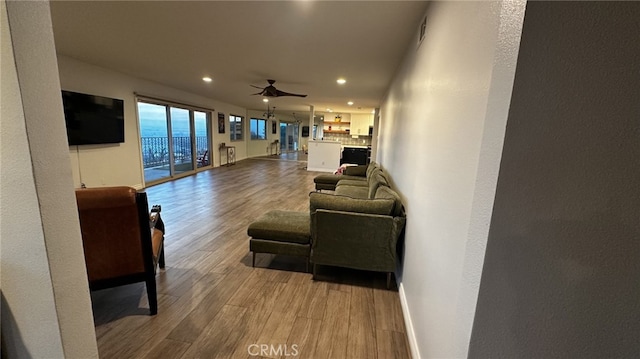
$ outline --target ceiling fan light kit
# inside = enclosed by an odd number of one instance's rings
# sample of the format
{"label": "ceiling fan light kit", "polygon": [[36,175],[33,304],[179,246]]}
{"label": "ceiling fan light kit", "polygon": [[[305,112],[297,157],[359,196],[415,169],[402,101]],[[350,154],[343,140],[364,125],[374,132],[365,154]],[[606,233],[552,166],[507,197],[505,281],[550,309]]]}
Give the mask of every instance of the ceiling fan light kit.
{"label": "ceiling fan light kit", "polygon": [[270,109],[269,105],[267,105],[267,112],[262,115],[266,117],[266,119],[275,120],[275,106]]}

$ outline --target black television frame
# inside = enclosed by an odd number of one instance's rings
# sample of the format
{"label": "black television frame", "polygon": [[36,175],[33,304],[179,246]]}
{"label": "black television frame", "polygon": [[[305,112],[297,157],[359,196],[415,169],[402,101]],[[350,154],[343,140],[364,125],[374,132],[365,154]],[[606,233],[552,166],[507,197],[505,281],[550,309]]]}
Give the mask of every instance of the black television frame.
{"label": "black television frame", "polygon": [[82,145],[117,144],[125,142],[124,100],[101,96],[81,93],[72,91],[62,90],[62,96],[68,142],[69,146]]}

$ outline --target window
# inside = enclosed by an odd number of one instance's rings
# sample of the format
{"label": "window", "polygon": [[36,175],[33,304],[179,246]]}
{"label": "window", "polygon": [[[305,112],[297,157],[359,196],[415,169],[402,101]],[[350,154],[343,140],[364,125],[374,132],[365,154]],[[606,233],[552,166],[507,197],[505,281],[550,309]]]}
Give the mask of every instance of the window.
{"label": "window", "polygon": [[230,124],[230,140],[233,141],[239,141],[243,140],[243,117],[230,114],[229,116]]}
{"label": "window", "polygon": [[267,121],[263,119],[259,119],[253,118],[250,121],[251,140],[252,139],[263,140],[267,140],[266,133],[267,125]]}
{"label": "window", "polygon": [[148,99],[138,95],[137,100],[142,156],[145,182],[157,182],[166,180],[180,174],[195,172],[196,168],[210,165],[208,158],[211,149],[210,110],[168,102],[158,99]]}

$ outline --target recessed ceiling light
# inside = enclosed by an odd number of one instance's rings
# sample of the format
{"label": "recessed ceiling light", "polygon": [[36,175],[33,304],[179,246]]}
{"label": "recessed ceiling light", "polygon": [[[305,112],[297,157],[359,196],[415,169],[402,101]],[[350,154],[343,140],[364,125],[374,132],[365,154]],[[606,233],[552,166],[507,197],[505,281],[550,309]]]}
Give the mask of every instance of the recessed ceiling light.
{"label": "recessed ceiling light", "polygon": [[208,77],[203,77],[202,80],[206,82],[212,82],[212,78],[207,76]]}
{"label": "recessed ceiling light", "polygon": [[349,101],[347,104],[350,106],[351,106],[355,103],[353,101]]}
{"label": "recessed ceiling light", "polygon": [[345,82],[347,81],[343,78],[339,78],[338,80],[337,78],[337,83],[342,85],[343,84],[347,83]]}
{"label": "recessed ceiling light", "polygon": [[373,114],[375,114],[375,109],[370,112]]}
{"label": "recessed ceiling light", "polygon": [[266,98],[263,98],[263,102],[267,103],[268,102],[270,101]]}
{"label": "recessed ceiling light", "polygon": [[329,112],[333,112],[333,110],[329,108],[325,109]]}

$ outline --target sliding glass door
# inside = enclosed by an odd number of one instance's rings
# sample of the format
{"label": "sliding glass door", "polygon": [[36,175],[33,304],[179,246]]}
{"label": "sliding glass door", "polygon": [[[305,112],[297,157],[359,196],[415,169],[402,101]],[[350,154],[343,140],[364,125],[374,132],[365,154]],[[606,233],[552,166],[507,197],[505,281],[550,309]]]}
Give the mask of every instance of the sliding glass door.
{"label": "sliding glass door", "polygon": [[190,117],[190,111],[182,108],[170,107],[171,132],[173,136],[171,136],[173,152],[173,162],[174,174],[181,174],[189,171],[193,171],[194,167],[192,156],[193,151],[191,138],[193,134]]}
{"label": "sliding glass door", "polygon": [[195,172],[197,168],[211,167],[210,154],[210,122],[211,117],[210,112],[175,106],[167,104],[145,102],[138,100],[138,111],[140,127],[144,173],[145,183],[156,182]]}
{"label": "sliding glass door", "polygon": [[208,124],[208,112],[194,111],[194,120],[196,140],[196,164],[198,168],[209,166],[212,162],[210,160],[211,156],[210,149],[211,147],[209,139],[209,134],[210,132]]}
{"label": "sliding glass door", "polygon": [[167,117],[167,110],[166,106],[159,105],[148,103],[138,102],[138,112],[140,127],[142,150],[142,154],[145,182],[151,182],[170,177],[169,140],[169,133]]}
{"label": "sliding glass door", "polygon": [[281,152],[290,152],[297,151],[299,147],[298,139],[299,123],[292,123],[280,122],[280,140]]}

